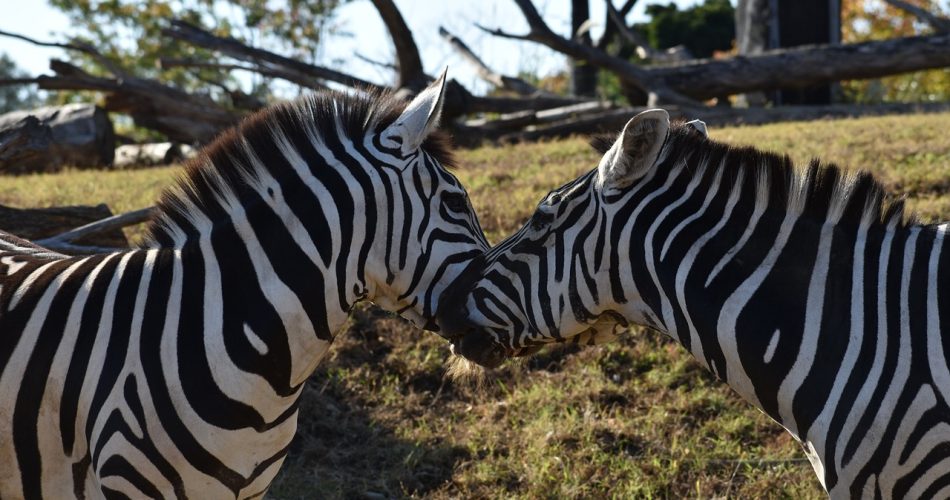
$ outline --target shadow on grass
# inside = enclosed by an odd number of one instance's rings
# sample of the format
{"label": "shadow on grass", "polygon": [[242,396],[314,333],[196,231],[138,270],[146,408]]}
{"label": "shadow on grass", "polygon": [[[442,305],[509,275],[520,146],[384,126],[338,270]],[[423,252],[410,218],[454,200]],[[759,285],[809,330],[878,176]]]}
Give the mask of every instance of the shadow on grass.
{"label": "shadow on grass", "polygon": [[401,438],[390,427],[375,420],[347,390],[330,379],[321,380],[318,375],[309,381],[302,396],[298,430],[282,470],[266,497],[278,499],[351,498],[395,498],[424,495],[450,481],[457,461],[468,459],[468,451],[461,447],[429,442],[421,443]]}
{"label": "shadow on grass", "polygon": [[450,483],[457,463],[469,459],[469,450],[438,439],[417,440],[399,435],[421,421],[420,408],[432,409],[444,395],[452,390],[441,375],[441,364],[406,357],[405,350],[417,350],[420,337],[426,336],[402,320],[374,307],[362,307],[354,311],[348,331],[338,335],[330,354],[307,383],[301,398],[297,432],[286,460],[267,497],[276,499],[397,498],[425,495]]}

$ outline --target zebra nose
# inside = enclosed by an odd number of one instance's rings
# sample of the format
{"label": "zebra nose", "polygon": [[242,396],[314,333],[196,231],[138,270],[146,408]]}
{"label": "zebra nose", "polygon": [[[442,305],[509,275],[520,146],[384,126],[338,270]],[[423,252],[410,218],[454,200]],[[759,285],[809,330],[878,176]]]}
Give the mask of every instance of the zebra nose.
{"label": "zebra nose", "polygon": [[507,350],[495,341],[489,334],[470,328],[466,334],[460,338],[453,341],[452,346],[453,353],[460,355],[486,368],[495,368],[503,363],[507,358]]}

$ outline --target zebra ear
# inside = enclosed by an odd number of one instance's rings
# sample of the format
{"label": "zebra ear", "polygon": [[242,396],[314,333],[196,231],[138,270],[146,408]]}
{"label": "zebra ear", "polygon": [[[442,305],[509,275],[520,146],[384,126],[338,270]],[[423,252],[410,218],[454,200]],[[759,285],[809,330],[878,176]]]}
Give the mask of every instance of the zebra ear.
{"label": "zebra ear", "polygon": [[652,109],[640,113],[628,121],[615,143],[607,152],[598,167],[600,184],[607,187],[624,188],[647,173],[656,161],[667,136],[670,126],[670,120],[668,112],[662,109]]}
{"label": "zebra ear", "polygon": [[686,125],[696,130],[701,133],[704,137],[708,137],[708,134],[706,125],[702,120],[696,119],[686,123]]}
{"label": "zebra ear", "polygon": [[407,106],[403,112],[382,134],[383,141],[390,143],[399,148],[403,155],[407,155],[418,149],[433,130],[438,127],[443,105],[447,68],[445,68],[438,79],[417,95]]}

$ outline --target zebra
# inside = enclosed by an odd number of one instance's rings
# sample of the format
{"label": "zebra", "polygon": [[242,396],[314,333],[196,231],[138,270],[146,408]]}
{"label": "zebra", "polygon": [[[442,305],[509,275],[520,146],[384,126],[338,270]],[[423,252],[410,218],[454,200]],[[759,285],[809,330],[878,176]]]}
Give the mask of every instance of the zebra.
{"label": "zebra", "polygon": [[445,167],[453,162],[444,134],[436,130],[443,104],[444,74],[408,104],[390,94],[320,93],[277,105],[252,116],[217,139],[188,164],[176,186],[163,194],[150,225],[148,242],[140,248],[100,255],[66,257],[5,234],[0,235],[0,401],[0,497],[5,499],[130,497],[261,498],[282,464],[296,429],[299,395],[356,301],[369,300],[431,330],[439,327],[431,320],[445,287],[488,246],[463,187]]}
{"label": "zebra", "polygon": [[707,139],[702,122],[671,123],[665,110],[648,110],[631,119],[614,143],[604,142],[598,167],[548,194],[523,228],[479,258],[445,296],[443,331],[457,353],[486,366],[496,366],[507,357],[526,355],[548,342],[602,343],[618,335],[627,324],[642,325],[666,334],[680,343],[703,365],[782,426],[802,444],[824,489],[834,498],[950,498],[950,334],[950,250],[943,252],[947,225],[920,225],[871,175],[813,162],[797,169],[788,157],[747,147],[732,147]]}

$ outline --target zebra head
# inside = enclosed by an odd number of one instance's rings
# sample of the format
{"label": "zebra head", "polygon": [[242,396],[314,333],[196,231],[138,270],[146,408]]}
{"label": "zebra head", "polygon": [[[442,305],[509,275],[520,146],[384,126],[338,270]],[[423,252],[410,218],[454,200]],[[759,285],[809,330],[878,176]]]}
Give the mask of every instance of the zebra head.
{"label": "zebra head", "polygon": [[394,120],[382,127],[378,134],[370,134],[365,139],[365,148],[373,152],[385,186],[376,186],[377,207],[380,207],[377,236],[367,261],[367,285],[370,291],[369,298],[385,309],[394,311],[421,327],[435,331],[440,330],[434,319],[441,294],[474,258],[482,255],[489,247],[464,188],[458,180],[443,164],[452,162],[445,138],[436,131],[442,110],[447,76],[444,71],[437,81],[417,95]]}
{"label": "zebra head", "polygon": [[[652,312],[626,278],[631,275],[629,259],[616,257],[636,251],[635,242],[644,236],[630,233],[630,219],[637,216],[636,205],[643,198],[637,195],[659,167],[667,153],[664,146],[671,127],[668,112],[656,109],[640,113],[630,120],[604,155],[597,168],[551,192],[543,199],[525,226],[495,247],[464,275],[447,295],[443,335],[452,340],[454,351],[482,365],[495,366],[508,357],[534,353],[544,344],[553,342],[600,343],[613,338],[630,321],[650,325],[654,320]],[[705,125],[696,120],[681,128],[691,134],[705,134]]]}

